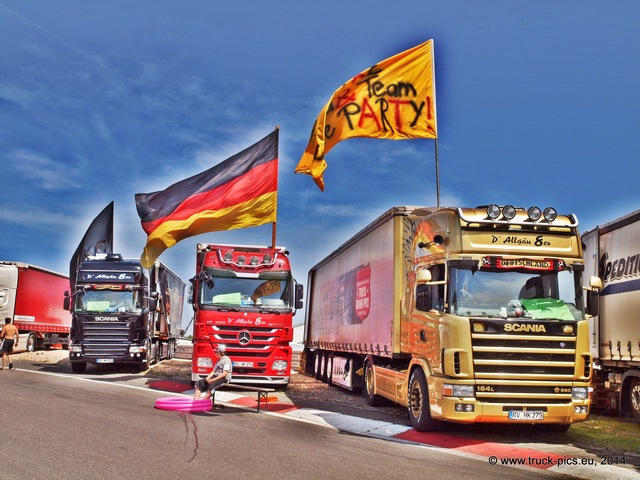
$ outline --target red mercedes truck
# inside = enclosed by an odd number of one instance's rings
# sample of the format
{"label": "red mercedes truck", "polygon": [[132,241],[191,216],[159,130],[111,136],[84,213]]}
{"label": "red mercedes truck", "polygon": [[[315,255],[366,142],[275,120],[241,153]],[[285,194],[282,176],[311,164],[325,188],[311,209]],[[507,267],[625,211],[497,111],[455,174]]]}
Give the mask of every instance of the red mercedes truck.
{"label": "red mercedes truck", "polygon": [[292,316],[302,305],[303,288],[293,279],[287,250],[282,247],[268,247],[206,244],[198,243],[196,255],[196,274],[191,280],[189,300],[194,310],[194,322],[192,372],[192,384],[210,373],[216,361],[215,348],[218,344],[224,344],[233,363],[233,383],[287,387],[289,382],[292,357],[291,342],[293,338]]}

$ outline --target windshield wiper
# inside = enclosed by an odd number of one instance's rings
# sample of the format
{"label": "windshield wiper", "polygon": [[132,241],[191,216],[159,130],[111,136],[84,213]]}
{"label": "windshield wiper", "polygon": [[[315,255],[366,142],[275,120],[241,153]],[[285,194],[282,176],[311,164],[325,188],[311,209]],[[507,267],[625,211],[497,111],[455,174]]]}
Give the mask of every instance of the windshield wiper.
{"label": "windshield wiper", "polygon": [[216,307],[220,311],[228,311],[237,312],[240,311],[236,308],[226,304],[217,303],[213,303],[212,306]]}
{"label": "windshield wiper", "polygon": [[259,306],[259,312],[262,313],[269,313],[278,314],[278,315],[282,313],[281,311],[274,308],[263,306]]}

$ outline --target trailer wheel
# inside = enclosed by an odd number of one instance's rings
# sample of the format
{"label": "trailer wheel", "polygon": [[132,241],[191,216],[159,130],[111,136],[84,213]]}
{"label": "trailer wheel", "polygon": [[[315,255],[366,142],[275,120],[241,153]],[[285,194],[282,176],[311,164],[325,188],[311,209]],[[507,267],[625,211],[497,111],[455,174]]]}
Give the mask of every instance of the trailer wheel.
{"label": "trailer wheel", "polygon": [[320,351],[316,351],[315,353],[314,366],[315,364],[314,373],[314,377],[317,381],[322,379],[322,374],[323,356]]}
{"label": "trailer wheel", "polygon": [[326,358],[325,377],[325,383],[326,383],[331,386],[333,385],[332,377],[333,369],[333,353],[328,353]]}
{"label": "trailer wheel", "polygon": [[162,360],[162,346],[163,348],[162,342],[158,341],[155,345],[155,348],[154,363],[157,364]]}
{"label": "trailer wheel", "polygon": [[383,405],[383,398],[373,393],[375,384],[375,376],[373,367],[370,362],[366,362],[365,367],[364,380],[362,390],[362,394],[366,401],[369,406],[376,407]]}
{"label": "trailer wheel", "polygon": [[27,339],[26,346],[26,350],[29,354],[34,352],[36,348],[37,342],[36,334],[32,332],[28,334]]}
{"label": "trailer wheel", "polygon": [[86,366],[87,366],[86,362],[72,362],[71,364],[72,372],[75,373],[82,373],[86,370]]}
{"label": "trailer wheel", "polygon": [[629,391],[629,403],[632,415],[636,422],[640,423],[640,378],[632,378],[631,381]]}
{"label": "trailer wheel", "polygon": [[441,422],[433,419],[430,413],[428,388],[426,378],[423,371],[419,368],[415,368],[410,377],[408,391],[408,412],[411,424],[418,431],[425,432],[438,430],[441,426]]}

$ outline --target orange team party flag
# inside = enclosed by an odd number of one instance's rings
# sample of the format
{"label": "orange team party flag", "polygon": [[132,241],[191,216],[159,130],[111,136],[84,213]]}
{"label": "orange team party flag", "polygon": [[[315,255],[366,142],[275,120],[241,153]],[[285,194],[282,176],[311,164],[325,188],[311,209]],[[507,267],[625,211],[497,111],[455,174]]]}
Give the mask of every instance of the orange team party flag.
{"label": "orange team party flag", "polygon": [[324,191],[323,173],[326,168],[325,156],[336,143],[347,138],[361,137],[394,139],[437,138],[433,49],[433,39],[389,58],[373,66],[352,78],[334,93],[315,121],[309,142],[294,172],[311,175],[320,189]]}

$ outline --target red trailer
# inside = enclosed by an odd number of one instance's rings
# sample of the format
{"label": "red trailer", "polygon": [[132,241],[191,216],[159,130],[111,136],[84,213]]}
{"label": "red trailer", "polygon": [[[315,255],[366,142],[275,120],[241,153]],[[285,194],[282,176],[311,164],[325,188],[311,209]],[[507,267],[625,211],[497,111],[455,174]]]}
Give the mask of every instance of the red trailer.
{"label": "red trailer", "polygon": [[71,313],[63,309],[64,292],[69,289],[69,280],[68,276],[36,266],[24,263],[7,261],[0,261],[0,320],[3,326],[6,318],[11,318],[13,323],[19,328],[20,339],[13,351],[18,352],[26,351],[31,352],[38,347],[49,347],[56,344],[61,344],[63,348],[67,348],[71,321]]}

